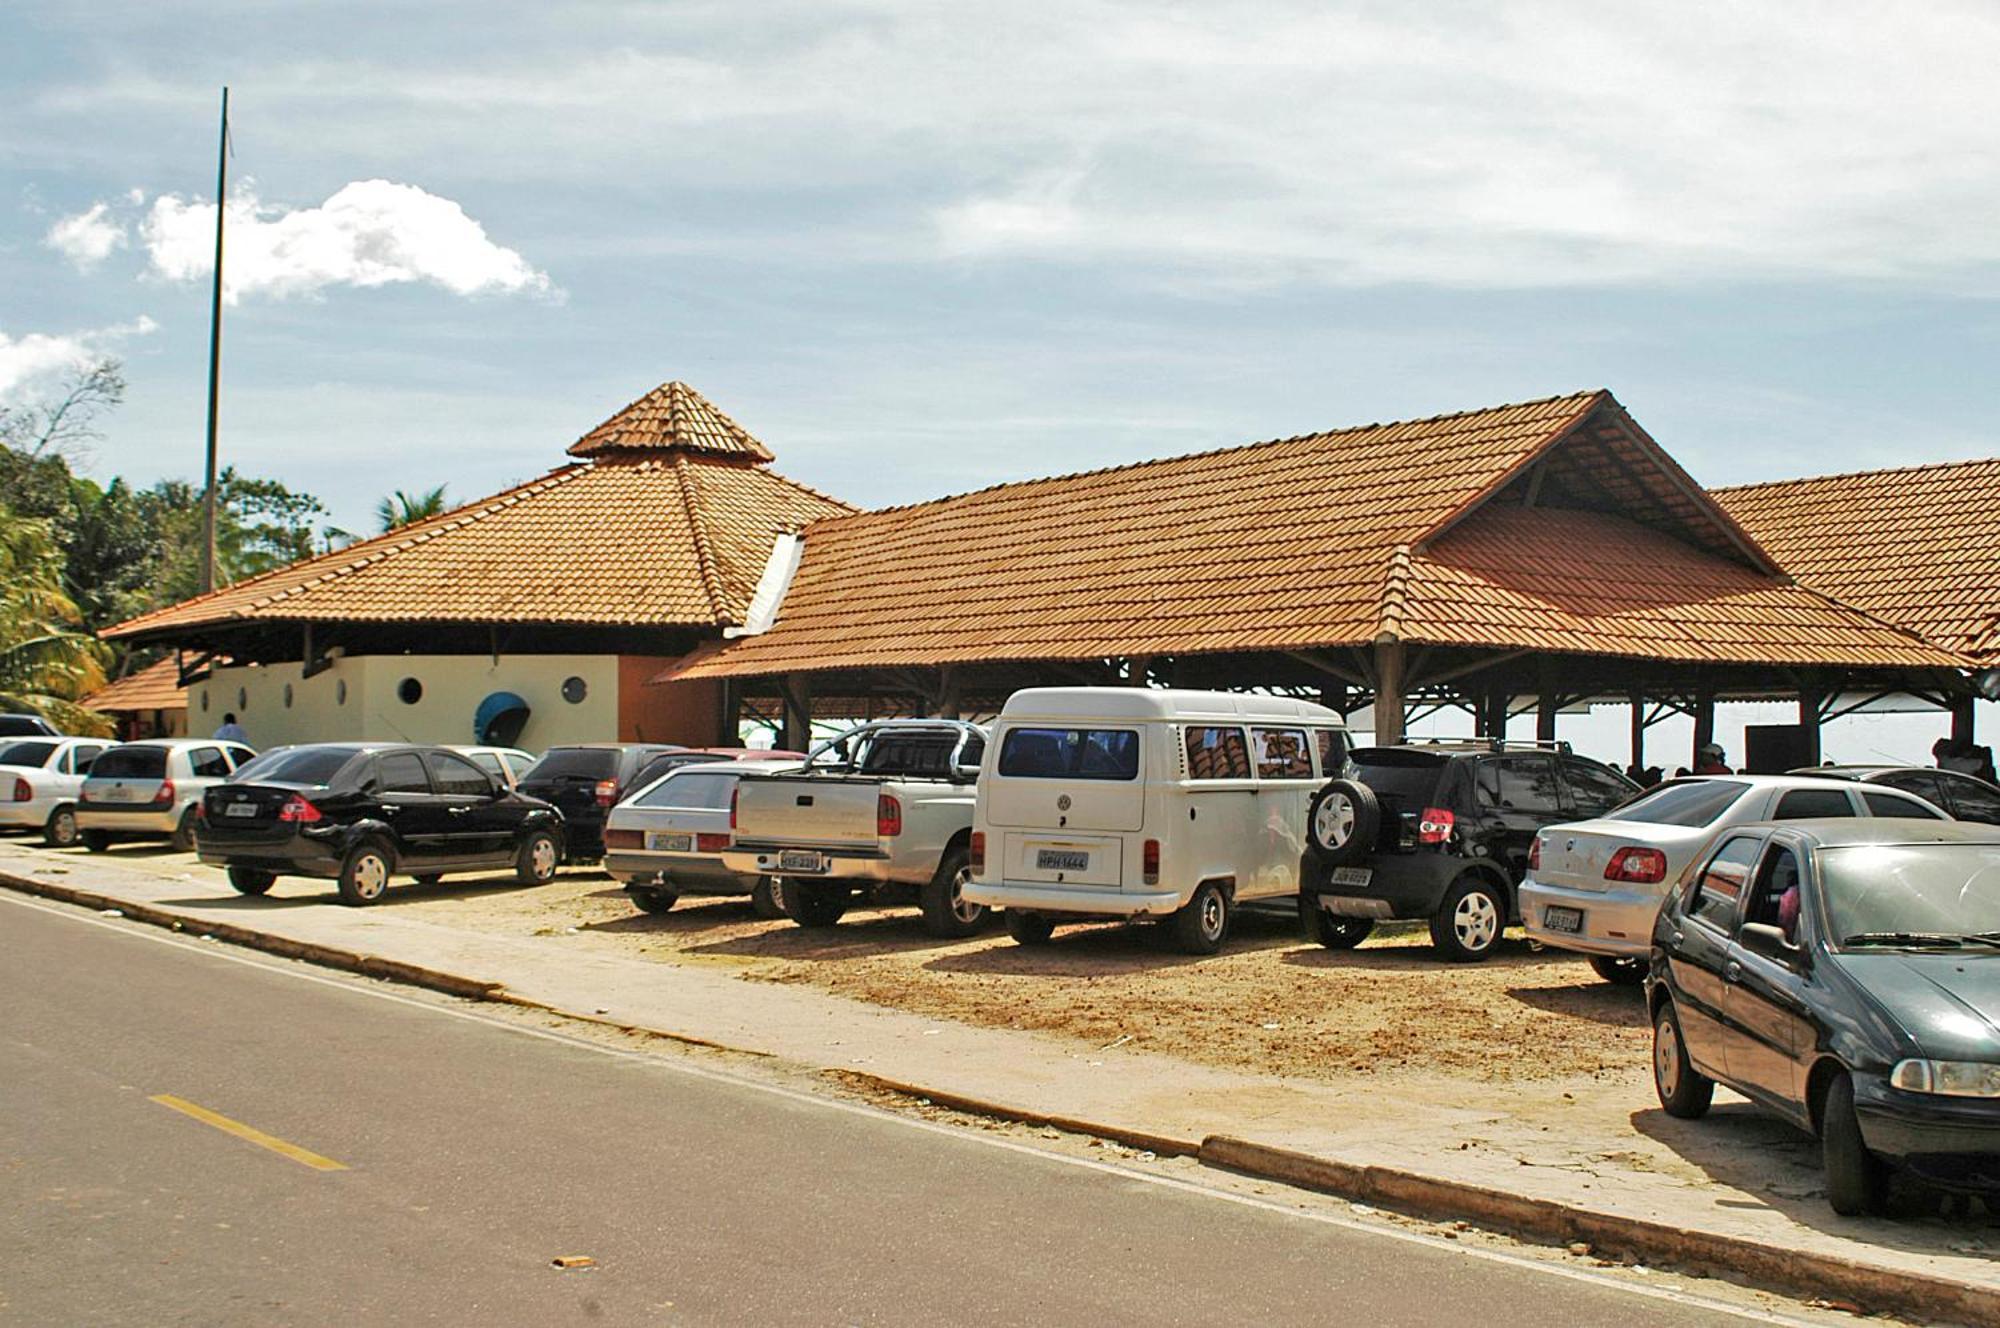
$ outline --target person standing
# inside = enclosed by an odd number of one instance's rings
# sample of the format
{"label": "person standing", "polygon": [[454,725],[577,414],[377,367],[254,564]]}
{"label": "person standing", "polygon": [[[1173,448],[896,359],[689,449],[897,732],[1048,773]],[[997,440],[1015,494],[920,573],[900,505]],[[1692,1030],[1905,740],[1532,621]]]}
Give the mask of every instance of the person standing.
{"label": "person standing", "polygon": [[1693,771],[1694,775],[1727,775],[1735,772],[1726,764],[1726,752],[1720,744],[1708,743],[1700,747],[1696,753],[1696,761]]}
{"label": "person standing", "polygon": [[248,733],[238,722],[235,712],[226,712],[221,725],[213,735],[215,740],[249,745]]}

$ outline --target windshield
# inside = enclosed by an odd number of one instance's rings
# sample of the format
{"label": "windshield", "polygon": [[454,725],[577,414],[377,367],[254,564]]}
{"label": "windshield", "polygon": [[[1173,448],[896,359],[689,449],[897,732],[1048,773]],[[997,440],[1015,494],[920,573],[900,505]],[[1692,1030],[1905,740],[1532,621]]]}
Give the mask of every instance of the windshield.
{"label": "windshield", "polygon": [[1831,938],[1843,945],[1858,937],[1934,936],[1955,937],[2000,932],[2000,844],[1923,844],[1919,845],[1860,845],[1820,849],[1817,855]]}
{"label": "windshield", "polygon": [[621,753],[617,748],[552,748],[521,776],[521,782],[549,781],[566,779],[596,781],[615,778]]}
{"label": "windshield", "polygon": [[0,745],[0,765],[28,767],[42,767],[57,748],[53,741],[22,741]]}
{"label": "windshield", "polygon": [[92,778],[125,778],[156,779],[165,777],[168,753],[164,747],[126,746],[114,748],[98,757],[89,773]]}
{"label": "windshield", "polygon": [[1710,825],[1742,796],[1750,785],[1730,780],[1703,780],[1658,786],[1602,819],[1694,828]]}
{"label": "windshield", "polygon": [[300,787],[323,787],[329,785],[335,775],[358,755],[353,749],[304,747],[283,750],[265,754],[239,768],[230,782],[239,783],[253,782],[289,785]]}

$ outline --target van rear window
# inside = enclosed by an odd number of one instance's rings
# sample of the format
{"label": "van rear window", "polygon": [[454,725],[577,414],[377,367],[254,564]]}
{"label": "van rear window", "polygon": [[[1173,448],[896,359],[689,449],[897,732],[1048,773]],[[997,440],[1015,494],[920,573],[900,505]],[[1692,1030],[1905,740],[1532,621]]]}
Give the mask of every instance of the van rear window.
{"label": "van rear window", "polygon": [[1003,777],[1133,780],[1138,776],[1139,736],[1136,730],[1026,727],[1010,729],[1003,740],[997,771]]}

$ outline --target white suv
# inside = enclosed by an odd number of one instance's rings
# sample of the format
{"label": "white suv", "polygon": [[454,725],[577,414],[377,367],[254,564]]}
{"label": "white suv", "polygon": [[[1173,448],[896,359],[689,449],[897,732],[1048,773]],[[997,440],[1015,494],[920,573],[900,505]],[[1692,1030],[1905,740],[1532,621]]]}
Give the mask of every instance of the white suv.
{"label": "white suv", "polygon": [[45,843],[52,847],[70,847],[78,841],[75,804],[85,776],[96,758],[113,744],[106,740],[62,737],[0,739],[0,828],[42,831]]}
{"label": "white suv", "polygon": [[203,793],[256,755],[251,749],[240,744],[208,739],[162,739],[128,743],[110,749],[97,758],[82,786],[75,819],[85,846],[93,852],[103,852],[115,838],[169,839],[176,850],[186,852],[194,848],[195,820]]}

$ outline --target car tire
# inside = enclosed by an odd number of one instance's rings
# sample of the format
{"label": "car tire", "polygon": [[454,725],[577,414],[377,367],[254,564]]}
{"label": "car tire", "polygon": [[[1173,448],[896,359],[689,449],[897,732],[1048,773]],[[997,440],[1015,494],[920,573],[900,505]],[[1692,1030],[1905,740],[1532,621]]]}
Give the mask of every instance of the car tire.
{"label": "car tire", "polygon": [[1645,962],[1636,958],[1600,955],[1594,955],[1589,958],[1590,966],[1601,979],[1616,986],[1636,988],[1643,986],[1649,970]]}
{"label": "car tire", "polygon": [[1862,1216],[1882,1213],[1886,1202],[1888,1167],[1867,1148],[1856,1117],[1852,1079],[1843,1071],[1829,1084],[1822,1112],[1821,1133],[1828,1202],[1836,1213],[1845,1216]]}
{"label": "car tire", "polygon": [[923,929],[930,936],[951,939],[964,938],[977,932],[986,921],[989,913],[986,907],[963,899],[962,887],[971,880],[970,849],[961,847],[946,853],[933,877],[920,888],[919,897]]}
{"label": "car tire", "polygon": [[1183,953],[1201,955],[1215,954],[1227,939],[1233,917],[1233,910],[1228,893],[1218,884],[1211,882],[1198,887],[1185,905],[1171,915],[1170,922],[1176,947]]}
{"label": "car tire", "polygon": [[170,847],[177,852],[190,852],[196,849],[196,828],[197,808],[191,805],[181,816],[170,838]]}
{"label": "car tire", "polygon": [[52,848],[71,848],[79,842],[79,835],[74,808],[63,804],[52,811],[43,828],[43,837],[45,845]]}
{"label": "car tire", "polygon": [[1300,895],[1300,912],[1308,934],[1320,945],[1330,950],[1342,951],[1356,948],[1371,935],[1376,922],[1373,918],[1335,915],[1320,907],[1316,896]]}
{"label": "car tire", "polygon": [[80,833],[80,838],[87,851],[94,853],[107,852],[112,842],[110,832],[98,829],[82,829]]}
{"label": "car tire", "polygon": [[1656,1093],[1663,1108],[1669,1115],[1682,1119],[1697,1119],[1708,1113],[1716,1083],[1694,1068],[1688,1056],[1673,1002],[1668,1000],[1661,1005],[1654,1022],[1653,1070]]}
{"label": "car tire", "polygon": [[367,841],[350,850],[343,861],[336,884],[341,902],[354,906],[367,906],[379,901],[386,891],[394,867],[393,854],[379,842]]}
{"label": "car tire", "polygon": [[1046,915],[1009,908],[1003,912],[1003,919],[1008,936],[1017,945],[1030,947],[1048,945],[1052,940],[1056,923]]}
{"label": "car tire", "polygon": [[1503,891],[1484,876],[1469,872],[1459,876],[1445,894],[1437,911],[1429,921],[1434,950],[1440,957],[1453,962],[1478,962],[1488,958],[1497,946],[1506,926],[1507,906]]}
{"label": "car tire", "polygon": [[271,871],[248,867],[232,866],[227,869],[227,878],[234,891],[247,896],[261,896],[269,891],[277,878],[277,874]]}
{"label": "car tire", "polygon": [[820,881],[807,881],[792,877],[780,893],[785,913],[798,925],[807,928],[824,928],[836,925],[849,907],[852,898],[847,888]]}
{"label": "car tire", "polygon": [[1373,851],[1381,826],[1382,815],[1379,800],[1368,786],[1356,780],[1336,778],[1315,792],[1309,805],[1307,820],[1308,839],[1326,866],[1341,866],[1357,862]]}
{"label": "car tire", "polygon": [[673,909],[679,898],[678,892],[653,886],[635,886],[627,886],[627,892],[636,906],[647,914],[665,914]]}
{"label": "car tire", "polygon": [[531,832],[521,843],[515,856],[515,876],[517,883],[526,886],[546,885],[554,879],[562,858],[561,846],[554,834],[545,830]]}
{"label": "car tire", "polygon": [[759,919],[774,920],[786,917],[783,902],[783,886],[780,878],[772,875],[760,875],[757,880],[750,895],[750,904],[753,912]]}
{"label": "car tire", "polygon": [[425,886],[431,886],[440,883],[444,878],[443,873],[430,873],[415,876],[414,879],[417,884]]}

